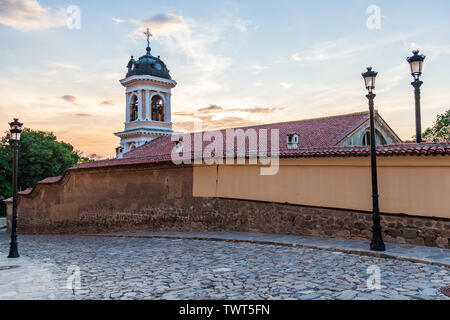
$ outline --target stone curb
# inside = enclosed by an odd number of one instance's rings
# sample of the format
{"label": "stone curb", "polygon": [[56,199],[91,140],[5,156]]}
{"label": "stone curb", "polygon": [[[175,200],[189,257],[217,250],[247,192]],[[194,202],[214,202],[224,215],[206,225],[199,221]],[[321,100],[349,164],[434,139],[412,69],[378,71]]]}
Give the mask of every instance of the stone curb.
{"label": "stone curb", "polygon": [[391,254],[371,251],[364,251],[348,249],[334,248],[329,248],[317,246],[300,244],[292,244],[279,242],[252,240],[243,240],[208,237],[199,237],[177,236],[155,235],[131,235],[103,234],[88,234],[84,236],[97,237],[105,237],[128,238],[139,238],[162,239],[191,240],[210,241],[241,243],[247,243],[265,245],[272,245],[290,247],[295,247],[313,249],[335,252],[340,252],[348,254],[354,254],[362,256],[370,256],[380,258],[391,259],[416,263],[420,263],[430,265],[434,265],[442,267],[450,268],[449,264],[438,262],[415,258],[402,257]]}

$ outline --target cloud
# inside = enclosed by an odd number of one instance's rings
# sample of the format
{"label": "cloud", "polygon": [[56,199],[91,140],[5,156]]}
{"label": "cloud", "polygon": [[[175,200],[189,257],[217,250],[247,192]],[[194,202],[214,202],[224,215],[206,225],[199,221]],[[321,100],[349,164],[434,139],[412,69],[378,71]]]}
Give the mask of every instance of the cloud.
{"label": "cloud", "polygon": [[413,42],[409,43],[409,48],[412,50],[418,50],[419,47],[417,43]]}
{"label": "cloud", "polygon": [[126,73],[118,72],[108,72],[104,74],[104,78],[108,80],[115,80],[124,78],[125,74]]}
{"label": "cloud", "polygon": [[115,102],[113,101],[105,101],[107,100],[103,101],[99,104],[101,105],[106,106],[111,106],[115,105]]}
{"label": "cloud", "polygon": [[303,58],[302,58],[298,52],[296,53],[295,53],[291,55],[291,59],[295,61],[302,61]]}
{"label": "cloud", "polygon": [[77,117],[92,117],[93,115],[85,113],[78,113],[74,115]]}
{"label": "cloud", "polygon": [[243,32],[247,32],[248,26],[249,26],[253,23],[249,20],[246,20],[238,18],[233,22],[233,25],[238,31]]}
{"label": "cloud", "polygon": [[67,19],[66,10],[62,8],[55,9],[42,7],[37,0],[2,0],[0,4],[0,23],[20,31],[26,31],[65,26]]}
{"label": "cloud", "polygon": [[248,67],[252,73],[253,74],[255,75],[260,73],[265,70],[269,68],[266,66],[255,64],[253,64]]}
{"label": "cloud", "polygon": [[[250,120],[246,118],[240,117],[223,117],[225,118],[213,119],[202,119],[202,126],[203,130],[215,130],[227,128],[234,128],[243,127],[260,124],[262,123],[259,121]],[[180,130],[190,132],[194,130],[194,121],[177,121],[173,124],[176,130]]]}
{"label": "cloud", "polygon": [[151,30],[150,31],[155,38],[162,37],[170,37],[175,36],[175,32],[185,32],[189,30],[189,27],[183,17],[170,13],[162,13],[153,16],[149,18],[142,20],[132,20],[139,28],[134,31],[134,35],[141,37],[145,37],[143,33],[147,27]]}
{"label": "cloud", "polygon": [[[313,62],[329,60],[346,59],[357,56],[366,51],[382,47],[401,41],[405,41],[405,35],[402,33],[395,33],[375,41],[360,43],[355,43],[353,36],[342,37],[337,39],[329,40],[317,43],[306,49],[300,52],[296,52],[291,55],[291,60],[299,62]],[[409,38],[417,35],[426,32],[427,28],[416,31],[412,31],[408,35]],[[418,45],[414,43],[408,43],[411,47],[415,47]]]}
{"label": "cloud", "polygon": [[274,112],[279,111],[285,109],[282,107],[275,107],[271,108],[263,107],[253,107],[251,108],[237,108],[229,109],[229,111],[243,112],[252,113],[256,113],[265,114]]}
{"label": "cloud", "polygon": [[198,109],[199,112],[203,112],[206,113],[222,111],[223,109],[222,107],[215,105],[211,105],[208,107]]}
{"label": "cloud", "polygon": [[72,95],[64,95],[60,97],[62,99],[67,102],[73,103],[78,99],[74,96]]}
{"label": "cloud", "polygon": [[81,68],[78,66],[73,64],[63,63],[54,62],[50,62],[49,65],[60,68],[67,69],[78,70]]}
{"label": "cloud", "polygon": [[295,61],[322,61],[329,60],[330,58],[330,56],[322,52],[315,52],[307,56],[301,56],[300,53],[297,52],[291,55],[291,59]]}
{"label": "cloud", "polygon": [[194,116],[194,113],[190,112],[174,112],[171,114],[175,115],[184,116]]}
{"label": "cloud", "polygon": [[[178,70],[179,73],[185,73],[189,78],[193,79],[190,83],[186,83],[182,89],[185,92],[194,92],[199,95],[209,92],[221,89],[223,85],[220,78],[231,64],[233,59],[216,53],[216,46],[214,44],[222,39],[223,35],[223,30],[219,30],[213,26],[206,24],[199,23],[192,19],[187,19],[183,16],[170,13],[163,13],[144,20],[132,20],[139,27],[131,33],[135,37],[139,37],[144,38],[143,32],[148,27],[154,38],[160,40],[159,44],[165,47],[170,53],[185,56],[186,62]],[[195,77],[191,76],[195,73]]]}
{"label": "cloud", "polygon": [[[273,108],[265,107],[261,107],[239,108],[224,108],[220,106],[216,105],[210,105],[209,107],[201,108],[196,111],[203,113],[224,113],[237,112],[252,113],[257,114],[255,113],[265,114],[282,110],[285,108],[281,107],[271,107]],[[195,117],[199,118],[203,117],[207,117],[211,118],[213,116],[209,115],[205,116],[206,115],[196,115],[192,113],[175,113],[178,115]]]}
{"label": "cloud", "polygon": [[425,53],[426,57],[427,57],[426,61],[428,61],[433,60],[441,55],[450,55],[450,45],[436,45],[423,43],[419,44],[415,42],[406,42],[405,41],[404,46],[411,50],[420,50],[421,53]]}
{"label": "cloud", "polygon": [[289,89],[293,87],[293,84],[285,82],[280,82],[280,86],[285,87],[283,88]]}
{"label": "cloud", "polygon": [[[243,107],[227,108],[216,105],[210,105],[210,106],[198,109],[196,112],[175,112],[174,115],[182,117],[188,121],[179,121],[175,120],[174,123],[176,130],[189,131],[193,131],[194,127],[194,121],[201,121],[204,130],[212,130],[235,127],[243,127],[267,122],[267,114],[273,113],[285,109],[282,107],[249,107],[245,108]],[[248,117],[242,114],[249,113],[255,115],[254,117]],[[256,116],[261,115],[260,117]]]}
{"label": "cloud", "polygon": [[118,18],[113,17],[112,20],[117,24],[119,24],[125,22],[125,20]]}
{"label": "cloud", "polygon": [[220,119],[214,120],[209,123],[208,122],[208,127],[212,127],[213,129],[226,128],[235,128],[245,126],[251,126],[249,125],[259,124],[260,122],[250,120],[246,118],[238,117],[226,117]]}
{"label": "cloud", "polygon": [[329,40],[314,44],[314,45],[307,49],[305,49],[302,53],[296,52],[291,55],[291,59],[295,61],[301,62],[305,61],[308,62],[312,62],[329,60],[339,58],[344,59],[353,56],[370,47],[377,47],[373,44],[359,45],[351,45],[351,38],[347,37],[337,39]]}

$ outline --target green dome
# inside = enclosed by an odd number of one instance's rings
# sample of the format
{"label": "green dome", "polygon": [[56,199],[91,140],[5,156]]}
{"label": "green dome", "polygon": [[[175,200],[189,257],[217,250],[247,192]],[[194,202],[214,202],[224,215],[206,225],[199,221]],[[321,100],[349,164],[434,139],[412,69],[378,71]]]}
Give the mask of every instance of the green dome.
{"label": "green dome", "polygon": [[126,77],[137,75],[149,75],[163,78],[167,79],[171,79],[169,72],[165,64],[159,57],[155,57],[150,54],[151,49],[148,47],[146,47],[147,53],[143,56],[142,56],[136,61],[132,57],[128,64],[128,71]]}

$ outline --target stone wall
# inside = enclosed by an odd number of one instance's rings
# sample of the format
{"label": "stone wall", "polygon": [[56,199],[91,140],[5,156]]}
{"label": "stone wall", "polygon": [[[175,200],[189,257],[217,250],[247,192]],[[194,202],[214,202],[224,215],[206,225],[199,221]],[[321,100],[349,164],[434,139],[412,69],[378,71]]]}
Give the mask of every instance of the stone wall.
{"label": "stone wall", "polygon": [[20,194],[18,204],[18,227],[20,233],[71,233],[104,232],[119,230],[147,223],[149,215],[143,214],[150,208],[170,207],[175,208],[180,206],[184,199],[192,199],[192,168],[160,165],[140,165],[142,166],[110,167],[99,169],[71,170],[67,171],[61,180],[55,183],[47,184],[37,184],[31,194],[24,196]]}
{"label": "stone wall", "polygon": [[[291,234],[324,237],[333,237],[371,240],[372,217],[370,212],[324,208],[224,198],[192,197],[193,167],[186,166],[182,167],[169,165],[143,165],[126,167],[68,171],[60,182],[49,184],[38,184],[29,196],[19,196],[19,233],[87,233],[128,231],[132,232],[141,231],[231,231]],[[450,226],[450,219],[387,214],[382,214],[382,223],[385,241],[449,248]]]}

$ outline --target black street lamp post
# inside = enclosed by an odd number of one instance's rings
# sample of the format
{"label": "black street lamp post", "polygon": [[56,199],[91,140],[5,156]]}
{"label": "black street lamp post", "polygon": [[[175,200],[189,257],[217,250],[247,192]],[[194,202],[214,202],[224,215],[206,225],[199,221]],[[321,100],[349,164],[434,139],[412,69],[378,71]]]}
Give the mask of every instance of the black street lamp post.
{"label": "black street lamp post", "polygon": [[367,97],[369,101],[370,127],[371,170],[372,186],[373,218],[372,235],[373,233],[370,249],[376,251],[385,251],[385,245],[382,238],[379,209],[377,175],[376,152],[375,126],[374,115],[374,99],[376,95],[372,92],[375,87],[375,80],[378,72],[373,71],[371,67],[368,67],[366,72],[362,73],[368,93]]}
{"label": "black street lamp post", "polygon": [[422,69],[423,63],[425,56],[421,54],[419,54],[419,50],[413,51],[413,56],[407,58],[407,60],[410,65],[411,70],[411,74],[414,78],[414,81],[411,83],[415,90],[415,108],[416,130],[416,143],[422,143],[421,122],[420,99],[420,92],[421,94],[420,88],[423,83],[420,79],[422,73]]}
{"label": "black street lamp post", "polygon": [[12,224],[11,237],[10,250],[8,258],[19,258],[17,239],[17,205],[18,183],[18,153],[20,138],[21,133],[23,124],[19,122],[16,117],[13,122],[9,123],[10,127],[10,141],[13,148],[13,182],[12,180],[13,188],[13,201]]}

